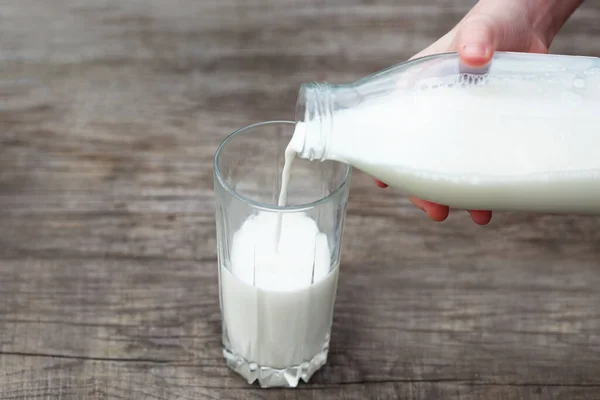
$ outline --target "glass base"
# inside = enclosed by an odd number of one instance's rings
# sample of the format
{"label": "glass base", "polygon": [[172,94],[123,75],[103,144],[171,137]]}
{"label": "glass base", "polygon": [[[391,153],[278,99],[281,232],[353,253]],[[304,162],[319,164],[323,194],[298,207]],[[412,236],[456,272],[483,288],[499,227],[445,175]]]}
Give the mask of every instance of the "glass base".
{"label": "glass base", "polygon": [[315,356],[309,361],[301,364],[280,369],[266,366],[261,366],[249,361],[225,348],[222,350],[228,367],[246,379],[250,385],[257,380],[261,388],[278,387],[296,388],[300,380],[307,383],[314,373],[322,367],[326,363],[328,354],[328,349],[326,345],[323,350]]}

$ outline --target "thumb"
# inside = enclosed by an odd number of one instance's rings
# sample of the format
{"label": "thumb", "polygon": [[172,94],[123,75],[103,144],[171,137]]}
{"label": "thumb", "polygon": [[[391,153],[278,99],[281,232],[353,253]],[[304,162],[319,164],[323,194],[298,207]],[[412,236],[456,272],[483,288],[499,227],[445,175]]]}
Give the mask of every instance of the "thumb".
{"label": "thumb", "polygon": [[459,27],[456,38],[456,47],[463,63],[469,66],[476,67],[484,66],[491,61],[496,45],[497,36],[494,24],[486,18],[474,15],[464,21]]}

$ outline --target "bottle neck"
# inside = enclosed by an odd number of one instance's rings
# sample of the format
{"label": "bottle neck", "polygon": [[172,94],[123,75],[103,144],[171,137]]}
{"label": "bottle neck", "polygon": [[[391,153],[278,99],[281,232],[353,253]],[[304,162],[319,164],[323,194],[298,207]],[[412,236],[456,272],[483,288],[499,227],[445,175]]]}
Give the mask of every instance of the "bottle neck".
{"label": "bottle neck", "polygon": [[296,129],[292,140],[294,149],[300,158],[323,161],[327,159],[333,125],[333,115],[335,106],[334,95],[334,90],[331,85],[323,83],[309,83],[301,85],[296,108]]}

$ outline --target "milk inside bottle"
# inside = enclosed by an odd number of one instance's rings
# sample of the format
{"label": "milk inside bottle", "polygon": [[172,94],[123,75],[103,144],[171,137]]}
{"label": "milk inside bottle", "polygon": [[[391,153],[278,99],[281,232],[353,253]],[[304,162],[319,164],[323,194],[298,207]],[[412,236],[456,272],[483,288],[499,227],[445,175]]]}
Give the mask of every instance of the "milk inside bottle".
{"label": "milk inside bottle", "polygon": [[334,160],[349,164],[392,186],[424,199],[459,208],[566,213],[600,214],[600,62],[599,58],[588,57],[509,53],[499,52],[487,67],[476,69],[464,67],[455,53],[427,57],[402,64],[347,85],[307,84],[302,86],[298,102],[296,131],[289,147],[303,158],[315,160]]}

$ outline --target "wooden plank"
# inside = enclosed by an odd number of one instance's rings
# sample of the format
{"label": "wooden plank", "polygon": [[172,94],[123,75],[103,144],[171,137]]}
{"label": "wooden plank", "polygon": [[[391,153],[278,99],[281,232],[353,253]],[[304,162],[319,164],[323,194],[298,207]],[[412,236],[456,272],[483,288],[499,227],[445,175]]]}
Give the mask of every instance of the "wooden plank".
{"label": "wooden plank", "polygon": [[[600,218],[564,217],[509,213],[496,215],[492,227],[473,226],[465,213],[457,212],[445,224],[433,224],[396,191],[377,191],[368,177],[357,172],[353,178],[329,364],[298,391],[258,390],[226,369],[220,355],[220,324],[216,280],[216,250],[212,190],[212,155],[219,141],[236,128],[258,120],[292,118],[298,83],[315,79],[346,82],[408,58],[450,28],[474,2],[463,0],[397,2],[393,1],[251,0],[193,1],[127,0],[25,0],[0,6],[0,279],[0,397],[4,399],[53,398],[67,399],[140,398],[324,399],[403,398],[428,399],[593,399],[600,393],[600,268]],[[553,46],[554,52],[600,55],[600,3],[585,2]]]}
{"label": "wooden plank", "polygon": [[[331,399],[357,400],[366,398],[389,399],[432,399],[469,400],[497,398],[542,399],[567,398],[579,400],[596,399],[600,385],[542,385],[534,382],[522,384],[471,383],[453,379],[404,381],[400,379],[393,381],[381,381],[349,382],[335,385],[324,383],[302,385],[295,390],[261,389],[240,384],[239,380],[231,380],[219,373],[210,372],[207,368],[178,364],[167,364],[151,362],[114,362],[83,360],[70,360],[42,357],[4,356],[1,360],[3,371],[3,377],[0,388],[4,399],[19,399],[36,397],[85,400],[98,399],[152,399],[156,400],[179,399],[208,399],[229,400],[241,399],[256,400],[276,399],[287,400],[332,398]],[[4,373],[7,369],[14,372]]]}

